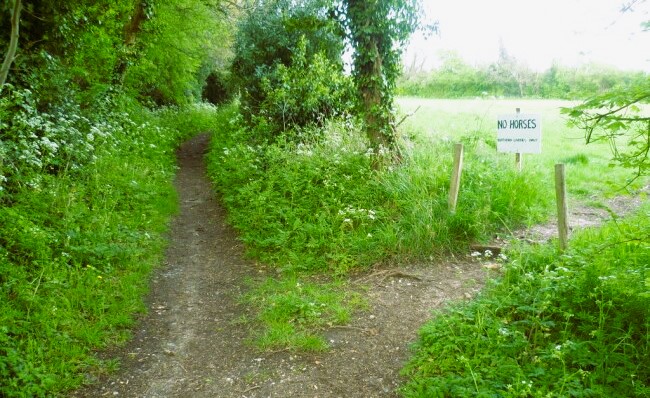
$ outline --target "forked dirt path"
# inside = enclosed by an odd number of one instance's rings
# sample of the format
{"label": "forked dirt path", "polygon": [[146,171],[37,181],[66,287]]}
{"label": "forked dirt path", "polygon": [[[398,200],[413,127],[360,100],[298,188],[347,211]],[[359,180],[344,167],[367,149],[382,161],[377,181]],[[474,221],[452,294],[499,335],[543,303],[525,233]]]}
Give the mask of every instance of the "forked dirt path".
{"label": "forked dirt path", "polygon": [[[245,289],[245,278],[265,277],[253,263],[244,259],[235,232],[225,223],[225,212],[215,199],[203,162],[208,140],[203,134],[182,145],[178,152],[179,169],[175,183],[179,195],[180,212],[172,222],[165,265],[154,273],[147,303],[150,311],[139,321],[132,341],[123,349],[103,355],[120,359],[120,370],[99,380],[93,385],[72,393],[73,397],[283,397],[394,397],[399,381],[399,371],[408,356],[408,345],[415,340],[418,327],[430,317],[430,311],[452,299],[467,298],[479,290],[487,272],[476,264],[450,264],[413,270],[403,269],[404,274],[378,273],[365,279],[369,309],[358,314],[349,326],[330,329],[325,332],[331,348],[328,352],[316,354],[282,352],[260,352],[248,343],[249,331],[239,321],[248,309],[237,301]],[[410,272],[421,279],[409,277]]]}
{"label": "forked dirt path", "polygon": [[156,271],[151,283],[151,292],[147,300],[149,311],[139,322],[132,341],[119,351],[103,354],[121,359],[120,370],[99,380],[93,385],[72,393],[71,397],[283,397],[397,397],[395,390],[401,382],[399,371],[409,356],[408,349],[422,323],[429,319],[433,309],[440,308],[450,301],[470,298],[480,290],[491,271],[480,264],[464,258],[441,264],[424,264],[376,272],[361,279],[370,308],[357,314],[349,325],[330,329],[324,332],[332,349],[324,353],[260,352],[247,343],[249,332],[240,321],[248,310],[237,301],[246,288],[244,280],[266,276],[253,263],[244,259],[235,232],[225,223],[225,212],[215,199],[203,161],[208,142],[207,136],[201,135],[185,143],[177,152],[180,167],[175,183],[180,202],[180,213],[172,222],[165,266]]}

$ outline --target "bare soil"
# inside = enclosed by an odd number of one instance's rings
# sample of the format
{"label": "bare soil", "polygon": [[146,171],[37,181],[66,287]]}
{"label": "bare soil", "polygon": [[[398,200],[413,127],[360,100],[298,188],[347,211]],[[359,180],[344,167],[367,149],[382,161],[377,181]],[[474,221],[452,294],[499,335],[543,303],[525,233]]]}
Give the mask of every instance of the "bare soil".
{"label": "bare soil", "polygon": [[[175,183],[180,202],[180,213],[172,222],[165,264],[152,277],[150,294],[147,298],[149,313],[140,319],[131,342],[119,350],[101,355],[119,358],[121,366],[117,372],[101,378],[85,388],[72,393],[72,397],[313,397],[397,397],[396,389],[402,381],[398,373],[409,356],[409,346],[417,337],[417,331],[433,312],[455,300],[468,300],[480,291],[487,279],[499,273],[494,263],[474,261],[469,257],[402,266],[392,269],[376,270],[353,281],[352,286],[364,286],[363,291],[369,305],[368,309],[357,314],[349,325],[328,329],[324,333],[332,349],[324,353],[260,352],[250,345],[248,328],[239,321],[249,310],[237,300],[246,289],[244,279],[262,277],[266,271],[243,257],[243,250],[234,232],[226,223],[224,210],[215,199],[203,162],[208,140],[207,136],[201,135],[183,145],[177,153],[180,167]],[[573,215],[598,223],[612,215],[580,206]],[[520,234],[527,238],[543,241],[556,233],[552,225]],[[622,208],[635,206],[626,201]]]}

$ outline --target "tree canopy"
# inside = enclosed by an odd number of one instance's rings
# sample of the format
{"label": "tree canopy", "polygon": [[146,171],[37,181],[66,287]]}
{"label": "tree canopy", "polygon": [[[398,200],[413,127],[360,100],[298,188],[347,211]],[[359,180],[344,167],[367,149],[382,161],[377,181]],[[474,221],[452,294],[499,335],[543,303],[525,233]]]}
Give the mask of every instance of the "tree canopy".
{"label": "tree canopy", "polygon": [[[207,76],[215,68],[224,68],[228,61],[232,27],[232,16],[238,13],[237,8],[228,2],[188,0],[155,0],[139,1],[127,0],[83,2],[74,0],[64,2],[49,0],[14,0],[5,2],[0,11],[0,47],[7,50],[2,71],[8,74],[7,82],[16,87],[27,87],[38,92],[41,103],[57,103],[58,99],[71,97],[70,89],[82,103],[92,103],[95,97],[111,87],[118,87],[135,93],[138,97],[160,103],[183,103],[198,96]],[[14,33],[12,19],[20,26],[20,35]],[[14,62],[10,69],[5,67],[10,59]],[[20,14],[15,12],[21,5],[23,10]]]}

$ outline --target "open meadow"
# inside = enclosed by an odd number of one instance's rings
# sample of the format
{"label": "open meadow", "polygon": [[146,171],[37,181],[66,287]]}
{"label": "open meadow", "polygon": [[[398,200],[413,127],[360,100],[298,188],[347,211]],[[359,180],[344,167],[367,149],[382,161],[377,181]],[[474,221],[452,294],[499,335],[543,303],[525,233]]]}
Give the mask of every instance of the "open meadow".
{"label": "open meadow", "polygon": [[[631,171],[618,166],[611,166],[612,153],[609,143],[605,141],[586,144],[584,131],[577,128],[568,126],[567,117],[560,113],[560,108],[578,105],[577,101],[525,99],[430,99],[407,97],[402,97],[397,100],[400,111],[405,114],[415,113],[404,121],[402,129],[424,141],[442,139],[454,141],[463,136],[474,134],[486,138],[486,142],[496,145],[497,117],[504,114],[514,114],[517,108],[521,108],[521,113],[542,115],[542,154],[524,154],[522,167],[538,169],[547,176],[546,180],[551,184],[554,163],[567,163],[567,186],[569,193],[586,200],[596,200],[601,197],[608,197],[623,194],[629,179],[634,176]],[[511,159],[514,168],[514,154],[498,154],[500,159]],[[639,188],[643,181],[636,181],[630,188]]]}

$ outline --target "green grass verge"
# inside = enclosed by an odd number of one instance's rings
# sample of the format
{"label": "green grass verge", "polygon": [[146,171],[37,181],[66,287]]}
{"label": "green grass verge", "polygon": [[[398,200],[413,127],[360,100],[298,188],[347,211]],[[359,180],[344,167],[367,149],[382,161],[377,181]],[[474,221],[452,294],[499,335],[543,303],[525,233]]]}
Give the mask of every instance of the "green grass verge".
{"label": "green grass verge", "polygon": [[474,301],[455,305],[436,314],[435,318],[423,327],[412,358],[402,372],[409,380],[401,391],[405,397],[650,397],[650,260],[650,208],[646,205],[637,215],[605,226],[600,229],[582,231],[572,239],[570,250],[560,256],[552,245],[536,248],[522,248],[509,254],[513,260],[507,265],[503,276]]}
{"label": "green grass verge", "polygon": [[364,303],[358,294],[352,293],[343,282],[325,282],[309,278],[292,276],[284,278],[269,278],[260,283],[251,283],[251,289],[244,299],[258,313],[253,342],[261,349],[266,350],[283,349],[287,348],[305,351],[321,351],[327,349],[328,344],[319,333],[323,329],[337,325],[342,325],[349,322],[352,310],[364,307]]}

